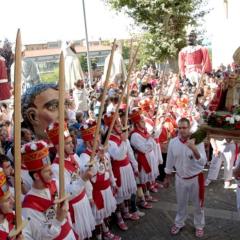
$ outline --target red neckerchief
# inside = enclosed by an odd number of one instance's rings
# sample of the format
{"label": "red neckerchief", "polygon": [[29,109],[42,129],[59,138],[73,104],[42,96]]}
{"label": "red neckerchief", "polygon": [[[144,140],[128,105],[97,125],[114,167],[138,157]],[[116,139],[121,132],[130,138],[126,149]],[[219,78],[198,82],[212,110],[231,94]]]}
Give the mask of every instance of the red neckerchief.
{"label": "red neckerchief", "polygon": [[[69,160],[65,160],[64,162],[64,166],[67,170],[68,172],[72,174],[72,173],[77,172],[77,171],[79,167],[79,166],[76,160],[75,159],[73,154],[69,156],[70,158],[70,162]],[[53,162],[54,163],[59,164],[59,158],[55,158]]]}
{"label": "red neckerchief", "polygon": [[11,240],[12,238],[11,239],[8,237],[9,233],[13,229],[14,225],[15,216],[14,213],[6,213],[8,214],[4,214],[4,218],[7,220],[8,224],[9,232],[6,232],[2,230],[0,230],[0,239],[3,240]]}
{"label": "red neckerchief", "polygon": [[92,150],[91,150],[88,148],[87,147],[84,153],[90,156],[92,155]]}
{"label": "red neckerchief", "polygon": [[180,142],[184,144],[188,141],[188,139],[184,140],[179,137],[178,137]]}
{"label": "red neckerchief", "polygon": [[146,129],[140,130],[136,128],[135,127],[131,134],[136,133],[140,134],[143,138],[147,138],[146,139],[150,137],[150,136],[147,131]]}
{"label": "red neckerchief", "polygon": [[109,138],[109,140],[113,141],[114,142],[119,146],[122,142],[121,138],[120,137],[113,134],[111,134]]}
{"label": "red neckerchief", "polygon": [[23,202],[23,208],[31,208],[41,212],[44,212],[50,207],[54,204],[55,197],[57,196],[57,191],[56,182],[53,180],[49,183],[47,188],[49,189],[51,197],[51,200],[46,199],[44,198],[29,194],[26,195]]}

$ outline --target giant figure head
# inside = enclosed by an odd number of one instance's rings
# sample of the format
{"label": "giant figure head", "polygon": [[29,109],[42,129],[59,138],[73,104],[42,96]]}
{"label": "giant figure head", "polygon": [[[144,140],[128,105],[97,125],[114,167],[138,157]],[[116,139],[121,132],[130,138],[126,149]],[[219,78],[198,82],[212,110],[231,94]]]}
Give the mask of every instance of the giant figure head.
{"label": "giant figure head", "polygon": [[50,84],[40,83],[26,90],[22,97],[22,116],[24,121],[23,124],[24,127],[29,128],[34,132],[35,136],[39,139],[43,139],[47,138],[45,130],[50,124],[58,120],[59,113],[58,115],[59,93],[58,88],[56,84]]}

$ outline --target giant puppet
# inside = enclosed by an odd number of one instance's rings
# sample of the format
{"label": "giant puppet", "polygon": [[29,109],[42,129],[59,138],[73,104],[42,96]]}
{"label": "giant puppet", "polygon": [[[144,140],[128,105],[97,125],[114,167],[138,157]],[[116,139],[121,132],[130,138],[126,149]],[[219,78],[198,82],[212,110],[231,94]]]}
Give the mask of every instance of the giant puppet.
{"label": "giant puppet", "polygon": [[[110,76],[109,83],[110,84],[114,83],[115,84],[118,86],[122,84],[126,79],[127,73],[126,74],[126,69],[123,58],[121,52],[120,46],[116,44],[115,47],[114,55],[113,60]],[[110,58],[110,53],[106,58],[104,66],[104,71],[102,79],[104,81],[106,77],[108,67]]]}
{"label": "giant puppet", "polygon": [[207,48],[199,45],[197,45],[197,36],[195,32],[196,31],[191,31],[188,35],[188,36],[187,40],[188,46],[184,47],[179,53],[178,60],[179,69],[180,73],[182,79],[187,80],[187,78],[191,85],[198,84],[203,73],[210,73],[212,70],[212,66],[211,61],[208,50]]}

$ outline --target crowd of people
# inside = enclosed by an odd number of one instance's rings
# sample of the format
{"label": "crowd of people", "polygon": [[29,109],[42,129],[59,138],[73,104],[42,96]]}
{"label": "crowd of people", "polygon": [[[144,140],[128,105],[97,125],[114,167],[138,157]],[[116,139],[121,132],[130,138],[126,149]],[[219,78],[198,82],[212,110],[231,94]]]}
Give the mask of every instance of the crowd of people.
{"label": "crowd of people", "polygon": [[[188,202],[191,198],[194,208],[194,223],[196,237],[203,237],[205,222],[204,211],[204,187],[217,178],[222,161],[225,163],[224,173],[225,187],[229,187],[232,181],[234,165],[236,179],[240,178],[238,163],[239,145],[230,139],[218,140],[211,139],[212,157],[206,141],[195,145],[195,139],[190,139],[191,133],[195,132],[203,122],[202,114],[207,110],[231,109],[233,105],[239,105],[239,90],[232,91],[240,74],[235,64],[226,68],[222,67],[217,71],[206,71],[199,81],[193,81],[185,76],[159,70],[152,66],[146,66],[140,71],[134,70],[131,75],[129,100],[125,94],[121,104],[109,138],[106,138],[117,108],[124,83],[121,78],[124,74],[110,81],[107,91],[107,98],[103,97],[102,82],[97,83],[88,88],[81,72],[75,81],[69,80],[66,95],[66,114],[64,128],[64,174],[65,188],[68,198],[62,203],[58,205],[59,189],[59,155],[58,86],[54,84],[38,83],[26,88],[22,96],[21,161],[22,212],[23,218],[29,220],[18,239],[89,239],[93,237],[97,239],[122,239],[110,229],[114,223],[123,231],[128,231],[128,221],[137,221],[154,207],[154,203],[159,201],[154,194],[172,183],[171,179],[174,171],[177,202],[177,212],[174,224],[171,228],[171,234],[176,235],[185,225]],[[1,101],[0,118],[0,227],[0,239],[7,239],[14,225],[14,162],[19,159],[14,154],[12,105]],[[100,108],[104,103],[104,109],[99,136],[95,136]],[[208,160],[211,160],[207,180],[204,181],[203,170]],[[98,145],[93,161],[90,165],[94,144]],[[238,208],[240,209],[240,192],[238,187]],[[72,52],[74,48],[71,42],[68,46]],[[0,80],[0,82],[1,86],[8,81]]]}

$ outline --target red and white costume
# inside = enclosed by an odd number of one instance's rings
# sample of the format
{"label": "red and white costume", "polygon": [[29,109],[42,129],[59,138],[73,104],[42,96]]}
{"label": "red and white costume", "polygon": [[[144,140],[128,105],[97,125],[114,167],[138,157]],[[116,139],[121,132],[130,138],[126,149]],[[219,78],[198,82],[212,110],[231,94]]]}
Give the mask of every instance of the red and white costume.
{"label": "red and white costume", "polygon": [[5,60],[4,58],[0,56],[0,101],[9,99],[11,97],[10,90],[10,85],[8,81],[7,72],[7,70]]}
{"label": "red and white costume", "polygon": [[121,203],[125,200],[126,200],[130,199],[131,195],[136,193],[137,189],[134,173],[135,172],[137,171],[137,163],[133,153],[132,149],[128,140],[124,141],[122,141],[120,137],[113,134],[112,133],[109,140],[108,153],[110,154],[112,161],[112,168],[116,181],[118,189],[116,196],[117,204]]}
{"label": "red and white costume", "polygon": [[49,239],[60,240],[64,239],[69,240],[74,240],[78,239],[77,235],[73,232],[72,227],[71,220],[70,218],[66,219],[62,222],[59,222],[56,218],[56,205],[54,204],[54,200],[57,195],[57,191],[56,182],[52,180],[51,187],[43,189],[37,189],[33,187],[31,189],[26,195],[23,204],[23,208],[22,210],[24,218],[28,219],[29,217],[30,220],[27,225],[24,229],[23,233],[26,240],[31,239],[38,240]]}
{"label": "red and white costume", "polygon": [[134,129],[131,135],[131,145],[133,146],[136,158],[138,162],[139,175],[141,184],[144,184],[148,182],[154,182],[158,175],[159,175],[158,170],[158,166],[160,163],[158,155],[158,147],[154,139],[148,134],[146,130],[145,131],[141,131],[137,129]]}
{"label": "red and white costume", "polygon": [[[1,213],[4,217],[4,218],[0,224],[0,239],[3,240],[11,240],[9,237],[8,238],[9,234],[14,227],[15,215],[13,211],[6,214]],[[9,198],[9,197],[11,194],[9,184],[8,186],[7,180],[2,168],[0,168],[0,202],[4,201]]]}
{"label": "red and white costume", "polygon": [[[49,239],[60,240],[64,239],[69,240],[76,240],[78,239],[77,235],[73,232],[72,228],[71,219],[67,218],[61,222],[56,219],[56,204],[53,203],[58,194],[56,181],[52,180],[51,182],[45,184],[45,188],[38,189],[32,186],[31,190],[26,194],[22,205],[23,209],[22,212],[25,219],[31,218],[26,227],[25,227],[23,231],[24,235],[24,239],[31,239],[38,240]],[[23,163],[29,171],[33,171],[38,173],[41,178],[40,170],[47,166],[50,166],[50,162],[48,149],[46,142],[41,141],[24,144],[21,150]]]}
{"label": "red and white costume", "polygon": [[[92,236],[92,232],[95,228],[95,220],[93,216],[90,204],[87,193],[89,193],[89,189],[86,189],[90,186],[81,178],[80,169],[77,160],[77,155],[69,155],[65,157],[64,165],[65,167],[64,171],[65,187],[65,191],[70,195],[69,204],[69,210],[71,217],[74,229],[81,239],[89,238]],[[50,126],[47,130],[48,135],[50,139],[54,145],[58,145],[59,138],[58,136],[58,132],[59,127],[58,123],[54,123],[54,124]],[[59,176],[59,159],[58,154],[53,162],[52,167],[53,174],[57,179]],[[65,129],[64,133],[65,139],[71,136],[65,124]]]}
{"label": "red and white costume", "polygon": [[212,146],[215,151],[216,147],[219,152],[219,156],[212,155],[212,158],[209,170],[207,179],[212,180],[217,180],[218,175],[223,161],[224,163],[224,177],[225,181],[230,181],[232,178],[233,167],[234,165],[236,154],[237,145],[233,142],[228,142],[224,139],[225,140],[215,140],[211,139]]}
{"label": "red and white costume", "polygon": [[184,48],[179,52],[178,62],[179,66],[179,70],[182,77],[186,77],[192,82],[196,82],[198,85],[198,82],[200,78],[202,72],[205,73],[210,73],[212,70],[211,60],[209,54],[208,49],[204,47],[200,46],[188,46]]}
{"label": "red and white costume", "polygon": [[[93,173],[93,177],[91,178],[91,182],[93,187],[92,192],[92,196],[94,203],[92,207],[92,211],[97,225],[102,224],[104,219],[108,218],[116,209],[116,200],[113,194],[111,187],[116,185],[114,177],[112,172],[110,158],[107,153],[104,161],[100,161],[95,156],[96,162],[91,169]],[[89,163],[92,151],[90,149],[86,149],[86,151],[80,155],[79,161],[80,167],[84,162],[85,164]]]}
{"label": "red and white costume", "polygon": [[207,159],[206,154],[203,142],[196,146],[200,154],[200,159],[198,160],[195,159],[192,151],[181,141],[179,137],[174,137],[176,138],[171,139],[169,143],[168,149],[166,166],[165,170],[166,174],[172,174],[174,166],[176,170],[175,187],[176,187],[177,203],[177,214],[175,220],[175,225],[180,228],[181,228],[185,225],[185,221],[187,217],[187,207],[189,199],[191,199],[195,209],[194,212],[194,224],[197,229],[202,229],[205,224],[205,220],[203,207],[204,195],[204,178],[202,172],[205,165]]}
{"label": "red and white costume", "polygon": [[0,239],[3,240],[10,240],[12,239],[8,239],[10,238],[8,237],[10,232],[14,227],[15,216],[14,213],[8,213],[10,214],[6,214],[4,219],[2,223],[0,223]]}
{"label": "red and white costume", "polygon": [[[65,187],[66,192],[70,194],[69,205],[69,209],[74,229],[81,239],[88,238],[92,236],[92,232],[95,228],[95,222],[94,218],[92,214],[91,208],[87,193],[89,192],[89,188],[87,191],[88,186],[86,182],[82,180],[80,176],[79,167],[77,162],[75,158],[76,156],[75,154],[65,158],[65,167],[64,171]],[[57,157],[52,164],[52,169],[53,173],[56,178],[59,176],[59,163]]]}

